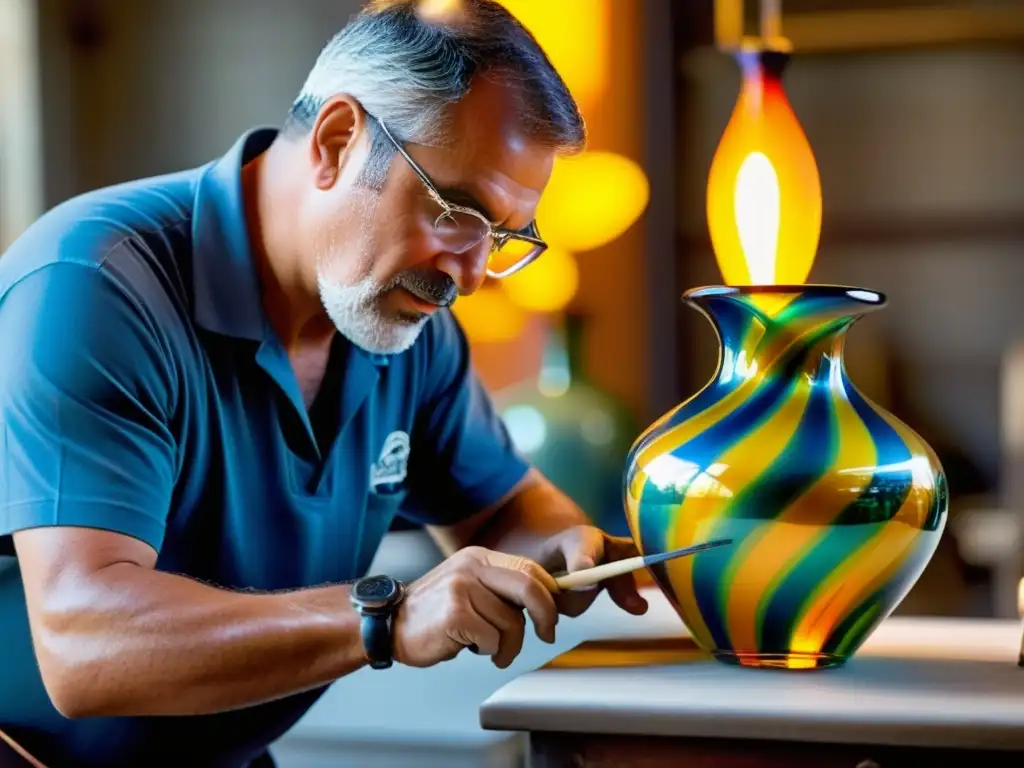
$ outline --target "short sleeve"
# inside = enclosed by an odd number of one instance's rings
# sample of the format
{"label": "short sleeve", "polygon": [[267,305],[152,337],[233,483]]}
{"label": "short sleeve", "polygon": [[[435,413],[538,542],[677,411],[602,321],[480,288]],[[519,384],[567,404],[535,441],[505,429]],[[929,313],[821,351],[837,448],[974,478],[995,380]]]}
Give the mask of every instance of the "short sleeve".
{"label": "short sleeve", "polygon": [[176,475],[176,442],[169,426],[174,396],[167,356],[159,342],[156,328],[137,301],[95,265],[62,262],[49,264],[21,278],[0,297],[0,547],[10,548],[9,534],[22,529],[44,526],[76,526],[106,529],[138,538],[159,551]]}
{"label": "short sleeve", "polygon": [[469,345],[462,330],[450,312],[446,311],[432,319],[431,337],[427,346],[426,384],[419,404],[410,463],[414,495],[403,511],[403,515],[423,524],[450,526],[500,501],[527,473],[530,465],[517,451],[487,392],[472,367]]}

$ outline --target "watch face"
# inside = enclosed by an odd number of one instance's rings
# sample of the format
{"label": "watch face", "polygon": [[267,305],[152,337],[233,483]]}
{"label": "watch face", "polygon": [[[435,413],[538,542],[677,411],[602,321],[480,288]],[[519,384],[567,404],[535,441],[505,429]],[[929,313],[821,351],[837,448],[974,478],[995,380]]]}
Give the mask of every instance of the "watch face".
{"label": "watch face", "polygon": [[384,606],[397,594],[397,584],[393,579],[387,576],[374,576],[362,579],[356,583],[354,597],[361,602],[373,606]]}

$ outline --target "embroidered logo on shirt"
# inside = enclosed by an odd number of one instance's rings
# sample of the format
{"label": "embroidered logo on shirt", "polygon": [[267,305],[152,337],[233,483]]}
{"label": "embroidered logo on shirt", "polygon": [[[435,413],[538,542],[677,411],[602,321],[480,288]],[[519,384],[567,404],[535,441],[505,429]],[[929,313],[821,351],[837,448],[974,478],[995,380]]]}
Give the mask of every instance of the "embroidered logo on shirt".
{"label": "embroidered logo on shirt", "polygon": [[392,431],[385,439],[378,461],[371,466],[370,477],[370,487],[374,488],[381,485],[399,483],[406,478],[410,451],[410,438],[407,432],[401,431]]}

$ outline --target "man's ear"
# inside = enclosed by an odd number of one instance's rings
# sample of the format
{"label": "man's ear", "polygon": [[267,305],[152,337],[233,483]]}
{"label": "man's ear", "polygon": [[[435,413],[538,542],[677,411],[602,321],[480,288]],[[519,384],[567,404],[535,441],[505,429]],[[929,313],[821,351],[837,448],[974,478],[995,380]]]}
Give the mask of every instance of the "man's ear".
{"label": "man's ear", "polygon": [[311,132],[310,141],[311,160],[315,174],[317,186],[321,189],[328,189],[336,183],[345,164],[358,144],[359,138],[366,129],[366,113],[355,99],[345,94],[340,94],[323,103]]}

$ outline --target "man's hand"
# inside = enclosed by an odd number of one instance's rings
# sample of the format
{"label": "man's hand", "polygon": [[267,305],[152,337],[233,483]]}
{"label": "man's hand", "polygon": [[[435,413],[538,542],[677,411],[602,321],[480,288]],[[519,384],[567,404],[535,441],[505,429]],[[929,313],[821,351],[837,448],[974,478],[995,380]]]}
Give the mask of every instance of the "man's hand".
{"label": "man's hand", "polygon": [[[595,527],[587,525],[579,525],[567,529],[553,536],[547,541],[545,556],[540,560],[553,571],[563,569],[569,573],[593,567],[599,564],[633,557],[639,554],[632,540],[628,538],[612,537]],[[642,615],[648,610],[648,602],[639,594],[634,576],[630,573],[615,577],[593,587],[564,591],[556,596],[556,603],[560,613],[570,616],[578,616],[588,608],[600,593],[602,587],[607,589],[612,600],[625,611],[635,615]]]}
{"label": "man's hand", "polygon": [[471,546],[460,550],[407,587],[407,594],[396,613],[393,629],[394,658],[397,662],[414,667],[426,667],[454,657],[467,646],[474,645],[478,653],[491,656],[498,668],[507,668],[523,648],[526,612],[531,619],[538,637],[548,643],[554,643],[558,612],[554,594],[558,589],[552,576],[530,559]]}

